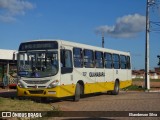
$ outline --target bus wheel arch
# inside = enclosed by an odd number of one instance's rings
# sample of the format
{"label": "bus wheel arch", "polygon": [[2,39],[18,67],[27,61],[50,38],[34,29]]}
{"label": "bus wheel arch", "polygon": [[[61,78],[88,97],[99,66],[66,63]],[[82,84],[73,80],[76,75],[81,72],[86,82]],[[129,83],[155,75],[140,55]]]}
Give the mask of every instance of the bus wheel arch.
{"label": "bus wheel arch", "polygon": [[80,95],[83,95],[84,93],[84,82],[82,80],[78,80],[80,81],[76,82],[80,84],[80,88],[81,90]]}
{"label": "bus wheel arch", "polygon": [[79,100],[82,94],[83,96],[84,92],[84,84],[82,80],[79,80],[76,85],[74,99],[74,101],[79,101]]}
{"label": "bus wheel arch", "polygon": [[119,79],[116,79],[114,85],[114,89],[111,93],[113,94],[111,95],[118,95],[119,93],[120,86],[120,82]]}

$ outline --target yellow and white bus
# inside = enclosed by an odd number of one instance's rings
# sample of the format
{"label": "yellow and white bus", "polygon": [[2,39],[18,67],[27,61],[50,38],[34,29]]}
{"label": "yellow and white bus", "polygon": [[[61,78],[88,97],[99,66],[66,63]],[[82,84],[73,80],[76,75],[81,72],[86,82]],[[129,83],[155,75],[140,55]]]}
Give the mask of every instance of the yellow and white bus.
{"label": "yellow and white bus", "polygon": [[26,42],[20,44],[19,48],[18,57],[18,69],[19,81],[17,87],[17,96],[29,96],[47,98],[47,97],[58,98],[70,96],[73,96],[75,101],[78,101],[83,94],[87,94],[94,93],[98,92],[111,91],[112,94],[116,95],[119,93],[119,89],[124,88],[131,85],[132,82],[131,77],[131,69],[130,54],[129,52],[125,52],[114,50],[97,47],[92,46],[78,43],[61,40],[36,40],[32,41]]}

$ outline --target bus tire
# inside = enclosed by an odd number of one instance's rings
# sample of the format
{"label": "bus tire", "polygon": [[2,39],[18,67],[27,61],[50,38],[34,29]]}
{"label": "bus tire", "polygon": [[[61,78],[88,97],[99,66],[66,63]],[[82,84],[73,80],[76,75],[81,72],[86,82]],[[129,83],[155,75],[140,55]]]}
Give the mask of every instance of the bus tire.
{"label": "bus tire", "polygon": [[76,86],[74,99],[75,102],[79,101],[80,99],[81,87],[79,83],[77,83]]}
{"label": "bus tire", "polygon": [[48,101],[49,100],[45,97],[41,97],[40,100],[42,103],[47,103]]}
{"label": "bus tire", "polygon": [[111,91],[111,94],[114,95],[118,95],[119,93],[119,81],[117,79],[115,82],[114,89],[115,90]]}
{"label": "bus tire", "polygon": [[19,100],[23,100],[26,99],[22,96],[17,96],[17,99]]}

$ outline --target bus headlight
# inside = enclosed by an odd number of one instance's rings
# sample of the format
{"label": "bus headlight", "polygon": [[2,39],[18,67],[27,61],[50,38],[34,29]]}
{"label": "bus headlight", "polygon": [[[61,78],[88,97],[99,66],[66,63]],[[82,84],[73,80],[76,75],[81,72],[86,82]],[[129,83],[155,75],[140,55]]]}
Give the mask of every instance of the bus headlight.
{"label": "bus headlight", "polygon": [[20,82],[18,82],[17,86],[21,87],[19,88],[24,88],[24,85]]}
{"label": "bus headlight", "polygon": [[59,82],[60,81],[56,80],[52,82],[52,84],[51,82],[47,88],[52,88],[57,86]]}
{"label": "bus headlight", "polygon": [[20,76],[17,76],[17,77],[18,82],[21,78]]}

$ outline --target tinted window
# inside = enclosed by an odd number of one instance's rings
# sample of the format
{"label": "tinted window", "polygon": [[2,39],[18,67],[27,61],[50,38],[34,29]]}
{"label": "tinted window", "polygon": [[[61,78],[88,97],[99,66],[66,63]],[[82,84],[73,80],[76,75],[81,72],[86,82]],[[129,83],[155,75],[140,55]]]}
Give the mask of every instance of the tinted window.
{"label": "tinted window", "polygon": [[74,66],[77,67],[83,67],[82,58],[82,49],[80,48],[73,48],[74,64]]}
{"label": "tinted window", "polygon": [[72,68],[72,54],[70,50],[61,50],[61,67]]}
{"label": "tinted window", "polygon": [[112,68],[112,63],[113,65],[112,60],[112,54],[108,53],[105,53],[104,56],[104,60],[105,68]]}
{"label": "tinted window", "polygon": [[84,53],[84,66],[87,68],[93,68],[94,66],[94,54],[92,53],[95,53],[91,50],[86,50],[85,48]]}
{"label": "tinted window", "polygon": [[104,64],[103,66],[103,53],[101,52],[96,51],[95,54],[95,59],[96,67],[99,68],[103,68]]}
{"label": "tinted window", "polygon": [[122,55],[120,55],[120,60],[121,64],[119,65],[121,65],[121,69],[126,69],[127,65],[126,56]]}
{"label": "tinted window", "polygon": [[113,61],[114,69],[119,69],[120,68],[120,64],[119,55],[117,54],[113,54]]}
{"label": "tinted window", "polygon": [[130,58],[129,56],[125,57],[128,59],[126,59],[127,63],[127,69],[131,69]]}

